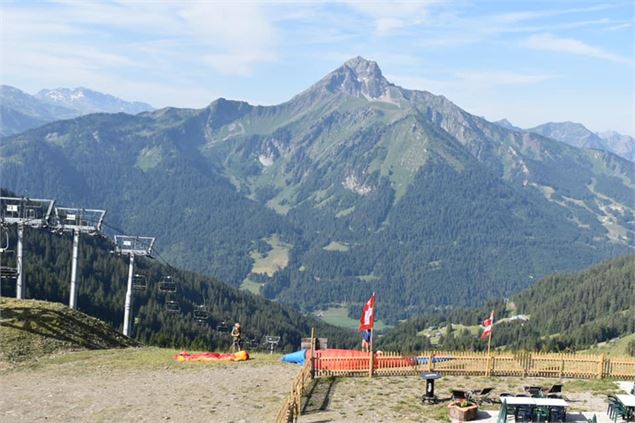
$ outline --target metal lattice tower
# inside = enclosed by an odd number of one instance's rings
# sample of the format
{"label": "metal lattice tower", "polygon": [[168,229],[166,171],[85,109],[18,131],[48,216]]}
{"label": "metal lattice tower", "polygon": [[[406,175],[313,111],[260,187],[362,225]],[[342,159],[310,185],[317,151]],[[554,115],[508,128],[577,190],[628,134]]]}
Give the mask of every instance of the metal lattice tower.
{"label": "metal lattice tower", "polygon": [[23,268],[23,247],[24,227],[27,226],[38,228],[46,227],[51,225],[52,215],[54,208],[54,200],[44,199],[32,199],[21,197],[0,197],[0,224],[5,225],[17,224],[16,273],[16,298],[23,299],[26,292]]}
{"label": "metal lattice tower", "polygon": [[69,302],[69,307],[73,309],[77,308],[77,298],[78,294],[77,279],[77,269],[80,233],[86,233],[93,235],[100,233],[106,211],[98,209],[70,208],[65,207],[55,207],[54,224],[54,229],[60,232],[73,232],[73,242],[72,263]]}
{"label": "metal lattice tower", "polygon": [[125,255],[129,255],[130,259],[129,266],[129,271],[124,310],[124,315],[123,334],[129,337],[130,333],[131,314],[133,291],[134,265],[134,258],[136,255],[143,256],[150,256],[155,240],[155,237],[140,237],[120,235],[115,235],[115,251],[120,254]]}

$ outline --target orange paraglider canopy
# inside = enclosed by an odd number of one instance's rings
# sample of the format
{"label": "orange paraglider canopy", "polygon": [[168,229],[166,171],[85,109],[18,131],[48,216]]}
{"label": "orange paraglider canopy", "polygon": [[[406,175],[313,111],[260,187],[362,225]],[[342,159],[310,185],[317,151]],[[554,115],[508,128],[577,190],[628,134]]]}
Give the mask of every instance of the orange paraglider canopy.
{"label": "orange paraglider canopy", "polygon": [[191,354],[187,352],[181,352],[175,355],[174,358],[175,360],[180,362],[191,361],[201,361],[205,362],[218,361],[245,361],[249,359],[249,353],[246,351],[240,351],[236,353],[218,353],[214,352],[200,353]]}

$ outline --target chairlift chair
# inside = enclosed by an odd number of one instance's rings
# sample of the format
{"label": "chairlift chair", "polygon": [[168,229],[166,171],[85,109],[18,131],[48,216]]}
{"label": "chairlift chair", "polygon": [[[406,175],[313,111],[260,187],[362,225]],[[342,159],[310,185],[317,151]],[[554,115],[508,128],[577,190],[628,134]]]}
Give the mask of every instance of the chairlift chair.
{"label": "chairlift chair", "polygon": [[135,291],[145,291],[147,287],[147,279],[144,275],[138,274],[134,274],[132,282],[132,289]]}
{"label": "chairlift chair", "polygon": [[158,285],[158,288],[160,292],[171,293],[175,293],[177,290],[177,283],[173,280],[171,276],[167,275],[169,276],[163,276]]}
{"label": "chairlift chair", "polygon": [[181,310],[180,304],[176,300],[170,299],[172,300],[167,300],[165,304],[166,310],[171,313],[179,313]]}
{"label": "chairlift chair", "polygon": [[231,328],[229,324],[225,321],[221,321],[223,322],[218,323],[216,327],[216,330],[219,332],[230,332]]}
{"label": "chairlift chair", "polygon": [[209,317],[209,312],[202,307],[204,306],[200,306],[200,307],[194,310],[193,313],[193,319],[200,323],[206,323]]}
{"label": "chairlift chair", "polygon": [[17,268],[12,267],[8,266],[0,266],[0,278],[3,279],[16,279],[18,274]]}
{"label": "chairlift chair", "polygon": [[9,239],[8,228],[4,227],[5,226],[0,226],[0,242],[2,243],[0,246],[0,253],[2,253],[6,251],[9,251]]}

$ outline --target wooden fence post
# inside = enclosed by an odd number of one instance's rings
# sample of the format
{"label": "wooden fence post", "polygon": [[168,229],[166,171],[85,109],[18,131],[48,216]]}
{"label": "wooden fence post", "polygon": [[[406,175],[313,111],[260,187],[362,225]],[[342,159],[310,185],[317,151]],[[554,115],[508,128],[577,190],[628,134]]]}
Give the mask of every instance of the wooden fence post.
{"label": "wooden fence post", "polygon": [[603,377],[604,366],[605,358],[605,353],[602,353],[598,362],[598,372],[597,377],[598,379],[602,379]]}
{"label": "wooden fence post", "polygon": [[432,372],[433,368],[433,355],[435,355],[431,352],[430,351],[428,358],[428,372]]}
{"label": "wooden fence post", "polygon": [[311,379],[314,379],[315,375],[315,358],[316,336],[316,331],[314,327],[312,327],[311,332],[311,340],[310,359]]}
{"label": "wooden fence post", "polygon": [[564,373],[565,361],[563,357],[561,361],[560,372],[560,379],[562,379],[564,375]]}

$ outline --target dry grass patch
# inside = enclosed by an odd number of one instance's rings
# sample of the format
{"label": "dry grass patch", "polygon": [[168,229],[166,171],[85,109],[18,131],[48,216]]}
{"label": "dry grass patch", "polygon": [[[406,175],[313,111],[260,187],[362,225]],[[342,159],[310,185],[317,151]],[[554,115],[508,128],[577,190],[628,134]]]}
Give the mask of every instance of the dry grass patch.
{"label": "dry grass patch", "polygon": [[[569,403],[571,412],[586,411],[595,411],[602,412],[606,407],[605,399],[607,394],[618,391],[615,385],[611,380],[579,380],[543,378],[530,378],[463,376],[445,376],[435,382],[435,392],[437,396],[448,401],[433,405],[423,405],[421,400],[425,387],[425,381],[419,377],[414,376],[390,377],[326,378],[316,381],[318,386],[312,392],[321,392],[319,401],[308,397],[308,404],[314,404],[306,407],[306,415],[302,416],[302,422],[359,420],[383,422],[403,421],[449,422],[447,407],[451,389],[461,389],[472,390],[488,387],[496,387],[492,397],[498,399],[499,394],[505,392],[514,394],[523,392],[524,386],[538,386],[549,387],[554,384],[562,383],[564,396]],[[480,408],[493,414],[499,411],[499,404],[485,404]],[[315,403],[319,403],[321,407],[314,407]]]}

